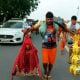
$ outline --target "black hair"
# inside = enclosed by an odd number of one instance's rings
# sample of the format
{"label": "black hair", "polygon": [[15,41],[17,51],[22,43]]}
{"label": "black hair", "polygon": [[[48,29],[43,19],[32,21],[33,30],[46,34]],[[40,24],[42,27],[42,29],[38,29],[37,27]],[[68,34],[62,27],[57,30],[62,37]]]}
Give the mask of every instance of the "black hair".
{"label": "black hair", "polygon": [[53,13],[51,12],[47,12],[46,14],[46,18],[53,18]]}
{"label": "black hair", "polygon": [[77,20],[77,15],[76,17],[75,15],[71,17],[71,20]]}

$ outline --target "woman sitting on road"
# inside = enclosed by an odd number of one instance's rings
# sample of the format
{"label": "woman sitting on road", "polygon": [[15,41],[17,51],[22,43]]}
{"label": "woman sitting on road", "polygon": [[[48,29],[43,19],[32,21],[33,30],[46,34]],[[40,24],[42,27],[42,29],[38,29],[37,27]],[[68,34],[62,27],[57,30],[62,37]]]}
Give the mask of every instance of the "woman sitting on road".
{"label": "woman sitting on road", "polygon": [[12,76],[18,75],[19,76],[23,76],[28,75],[28,76],[32,75],[36,75],[40,76],[41,75],[39,63],[37,52],[36,48],[34,47],[30,38],[28,35],[26,35],[23,43],[18,54],[16,58],[11,72]]}

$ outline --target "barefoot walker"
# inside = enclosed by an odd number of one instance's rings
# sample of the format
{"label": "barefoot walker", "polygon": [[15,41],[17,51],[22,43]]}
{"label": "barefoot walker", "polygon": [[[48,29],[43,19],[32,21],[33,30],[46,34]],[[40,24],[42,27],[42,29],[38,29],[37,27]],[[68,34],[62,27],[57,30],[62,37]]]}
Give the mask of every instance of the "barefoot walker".
{"label": "barefoot walker", "polygon": [[[54,17],[52,12],[47,12],[46,17],[46,21],[44,21],[39,23],[39,22],[30,29],[26,30],[26,32],[24,33],[26,33],[33,30],[39,30],[40,34],[41,33],[43,41],[42,39],[42,60],[44,72],[44,78],[51,78],[50,73],[52,69],[53,65],[55,61],[56,53],[57,49],[56,46],[57,48],[56,41],[56,34],[58,29],[58,25],[54,24]],[[65,27],[63,27],[59,25],[59,27],[64,28],[64,31],[70,31]]]}

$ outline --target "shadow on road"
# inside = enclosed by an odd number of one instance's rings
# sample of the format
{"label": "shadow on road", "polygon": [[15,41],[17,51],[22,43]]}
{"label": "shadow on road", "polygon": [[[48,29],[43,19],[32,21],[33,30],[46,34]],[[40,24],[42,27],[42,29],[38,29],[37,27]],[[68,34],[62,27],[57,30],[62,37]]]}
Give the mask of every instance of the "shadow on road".
{"label": "shadow on road", "polygon": [[36,76],[27,76],[23,77],[14,77],[14,80],[42,80],[40,77]]}
{"label": "shadow on road", "polygon": [[12,44],[8,43],[0,43],[0,46],[21,46],[23,44],[21,43],[17,44],[16,42],[16,44],[10,43]]}

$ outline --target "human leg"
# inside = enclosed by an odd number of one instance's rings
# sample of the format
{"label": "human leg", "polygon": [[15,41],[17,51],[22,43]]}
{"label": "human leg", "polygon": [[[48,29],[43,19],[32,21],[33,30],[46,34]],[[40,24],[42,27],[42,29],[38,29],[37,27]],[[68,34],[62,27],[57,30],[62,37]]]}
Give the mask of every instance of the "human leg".
{"label": "human leg", "polygon": [[42,48],[42,60],[44,72],[44,77],[47,77],[48,71],[48,61],[49,63],[48,58],[48,49],[44,48]]}
{"label": "human leg", "polygon": [[52,48],[54,49],[51,49],[49,54],[49,58],[48,71],[48,76],[50,76],[50,72],[51,72],[55,61],[56,53],[57,49],[56,48]]}

